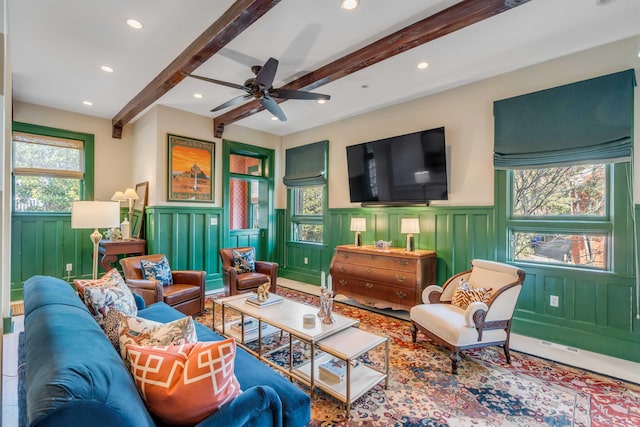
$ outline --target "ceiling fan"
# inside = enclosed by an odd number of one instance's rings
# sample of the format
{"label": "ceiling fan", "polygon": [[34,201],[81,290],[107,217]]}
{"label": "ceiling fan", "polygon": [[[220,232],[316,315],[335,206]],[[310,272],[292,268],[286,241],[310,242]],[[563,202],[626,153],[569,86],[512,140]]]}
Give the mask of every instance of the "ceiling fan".
{"label": "ceiling fan", "polygon": [[241,103],[252,98],[258,99],[261,105],[281,121],[287,121],[286,117],[275,98],[284,99],[317,100],[329,100],[331,96],[316,93],[272,87],[279,62],[273,58],[269,58],[262,66],[258,65],[250,67],[255,77],[246,80],[243,85],[223,81],[187,73],[184,74],[190,77],[217,84],[237,89],[243,90],[247,93],[234,98],[212,109],[211,113]]}

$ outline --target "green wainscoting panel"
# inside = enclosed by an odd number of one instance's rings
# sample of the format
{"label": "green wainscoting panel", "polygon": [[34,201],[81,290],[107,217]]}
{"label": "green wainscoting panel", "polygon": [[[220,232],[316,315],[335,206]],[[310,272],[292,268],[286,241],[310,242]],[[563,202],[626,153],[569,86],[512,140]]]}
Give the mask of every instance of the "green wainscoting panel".
{"label": "green wainscoting panel", "polygon": [[221,208],[208,208],[177,206],[155,206],[146,208],[146,219],[147,253],[165,253],[173,270],[203,270],[207,272],[207,290],[220,289],[222,285],[218,249],[220,249],[222,216],[223,212]]}

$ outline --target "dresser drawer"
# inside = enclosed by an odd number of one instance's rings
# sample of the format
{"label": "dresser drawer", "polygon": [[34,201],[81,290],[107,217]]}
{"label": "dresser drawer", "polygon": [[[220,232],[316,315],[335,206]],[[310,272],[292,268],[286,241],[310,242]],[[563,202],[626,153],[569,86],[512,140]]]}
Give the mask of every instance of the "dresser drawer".
{"label": "dresser drawer", "polygon": [[354,264],[379,268],[384,268],[405,271],[415,271],[416,260],[408,258],[390,256],[385,252],[380,251],[380,254],[362,253],[342,252],[336,253],[336,261],[348,264]]}
{"label": "dresser drawer", "polygon": [[334,263],[333,274],[337,274],[342,276],[361,279],[364,281],[369,281],[378,282],[400,287],[415,288],[416,284],[416,275],[414,271],[409,272],[400,270],[386,269],[364,265],[349,264],[340,262]]}
{"label": "dresser drawer", "polygon": [[336,292],[349,296],[362,296],[357,299],[367,305],[366,298],[370,297],[372,301],[377,299],[387,301],[394,304],[402,305],[408,307],[415,305],[416,297],[416,289],[390,286],[388,284],[344,277],[338,277],[334,283]]}

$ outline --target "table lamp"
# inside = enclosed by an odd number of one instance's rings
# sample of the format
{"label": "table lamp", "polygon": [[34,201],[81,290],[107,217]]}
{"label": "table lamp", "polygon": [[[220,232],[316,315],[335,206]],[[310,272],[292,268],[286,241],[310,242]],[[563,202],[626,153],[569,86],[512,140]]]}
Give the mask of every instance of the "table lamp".
{"label": "table lamp", "polygon": [[98,229],[115,227],[119,226],[120,209],[119,202],[105,201],[76,201],[72,203],[71,214],[71,229],[94,229],[94,231],[90,236],[93,246],[93,265],[92,278],[97,280],[97,269],[98,245],[101,239],[101,234]]}
{"label": "table lamp", "polygon": [[406,241],[406,251],[411,252],[415,250],[415,243],[413,233],[419,233],[419,219],[415,218],[406,218],[401,220],[401,234],[407,234]]}
{"label": "table lamp", "polygon": [[355,246],[362,246],[362,242],[361,233],[362,232],[366,231],[366,218],[351,218],[350,231],[355,231]]}

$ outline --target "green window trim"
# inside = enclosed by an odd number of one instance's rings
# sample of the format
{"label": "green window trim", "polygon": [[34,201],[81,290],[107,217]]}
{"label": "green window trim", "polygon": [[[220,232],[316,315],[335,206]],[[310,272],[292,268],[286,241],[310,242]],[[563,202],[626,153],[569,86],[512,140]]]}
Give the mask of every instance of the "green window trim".
{"label": "green window trim", "polygon": [[79,140],[83,142],[83,151],[84,157],[83,161],[84,167],[84,176],[81,182],[81,200],[94,200],[94,185],[95,181],[94,172],[94,159],[95,153],[94,140],[95,138],[93,134],[89,134],[44,126],[14,121],[12,124],[12,131],[15,131],[59,138]]}

